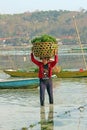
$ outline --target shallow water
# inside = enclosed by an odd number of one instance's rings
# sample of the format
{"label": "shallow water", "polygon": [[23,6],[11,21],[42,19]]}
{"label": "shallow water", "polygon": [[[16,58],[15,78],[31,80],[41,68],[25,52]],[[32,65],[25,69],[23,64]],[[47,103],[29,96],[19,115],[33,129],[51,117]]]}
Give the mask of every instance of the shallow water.
{"label": "shallow water", "polygon": [[[57,79],[53,80],[53,84],[54,88],[53,90],[54,96],[54,103],[53,105],[49,105],[48,100],[48,96],[46,91],[45,95],[45,105],[44,107],[40,107],[39,98],[39,88],[34,90],[24,89],[1,89],[0,92],[0,130],[86,130],[87,128],[87,78],[71,78],[69,79]],[[7,77],[7,75],[3,74],[0,75],[5,78]]]}

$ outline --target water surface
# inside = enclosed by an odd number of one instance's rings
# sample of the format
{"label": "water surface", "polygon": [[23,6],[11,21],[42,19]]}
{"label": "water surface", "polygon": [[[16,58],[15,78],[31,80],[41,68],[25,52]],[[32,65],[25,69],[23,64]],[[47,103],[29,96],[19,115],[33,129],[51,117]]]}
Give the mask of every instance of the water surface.
{"label": "water surface", "polygon": [[[49,105],[47,91],[45,94],[45,105],[44,107],[40,107],[39,98],[39,88],[34,90],[24,89],[1,89],[0,92],[0,130],[46,130],[86,130],[87,128],[87,78],[72,78],[68,79],[57,79],[53,80],[53,84],[54,88],[53,90],[54,96],[54,103],[53,105]],[[4,77],[5,79],[5,74]]]}

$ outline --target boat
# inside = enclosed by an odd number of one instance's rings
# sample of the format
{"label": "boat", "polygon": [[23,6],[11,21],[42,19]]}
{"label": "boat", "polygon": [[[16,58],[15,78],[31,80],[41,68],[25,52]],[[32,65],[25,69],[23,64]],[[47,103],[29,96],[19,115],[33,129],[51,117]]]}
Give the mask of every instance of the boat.
{"label": "boat", "polygon": [[38,73],[34,71],[27,71],[29,72],[25,71],[21,71],[12,69],[7,69],[2,71],[9,75],[13,77],[23,77],[30,78],[34,78],[38,77]]}
{"label": "boat", "polygon": [[59,73],[55,73],[55,75],[59,78],[78,78],[87,77],[87,70],[79,69],[81,70],[73,71],[68,71],[70,70],[64,71],[60,71]]}
{"label": "boat", "polygon": [[[34,71],[27,71],[29,72],[25,71],[21,71],[12,69],[6,69],[8,70],[3,70],[3,72],[4,72],[12,77],[16,77],[25,78],[38,78],[38,72]],[[56,77],[55,71],[52,76],[52,78]]]}
{"label": "boat", "polygon": [[[57,71],[53,72],[53,75],[56,75],[58,79],[59,78],[74,78],[87,77],[87,70],[79,69],[81,70],[62,70],[59,72],[55,72]],[[9,70],[4,70],[5,73],[8,74],[13,77],[20,77],[33,78],[37,78],[38,77],[38,73],[33,71],[32,72],[20,71],[15,70],[11,70],[7,69]]]}
{"label": "boat", "polygon": [[10,79],[0,79],[0,89],[11,89],[15,88],[13,89],[23,88],[27,88],[31,89],[36,88],[38,87],[39,79],[37,78],[23,78],[25,79],[19,78],[14,78]]}

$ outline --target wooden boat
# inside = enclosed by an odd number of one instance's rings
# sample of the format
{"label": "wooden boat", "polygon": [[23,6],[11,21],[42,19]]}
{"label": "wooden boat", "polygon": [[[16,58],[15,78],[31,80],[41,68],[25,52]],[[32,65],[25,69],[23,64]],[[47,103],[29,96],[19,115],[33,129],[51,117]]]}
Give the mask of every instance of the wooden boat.
{"label": "wooden boat", "polygon": [[[77,71],[74,70],[75,71],[70,70],[63,71],[57,72],[52,73],[57,76],[59,78],[76,78],[83,77],[87,77],[87,70],[83,70],[81,69],[79,70],[75,70]],[[33,71],[34,72],[25,72],[27,71],[23,72],[25,71],[10,70],[5,70],[3,71],[13,77],[26,77],[33,78],[38,76],[38,73]]]}
{"label": "wooden boat", "polygon": [[[3,70],[3,72],[4,72],[12,77],[17,77],[30,78],[38,78],[38,72],[32,71],[26,72],[28,71],[21,71],[17,70],[7,69],[8,70]],[[55,77],[56,76],[54,72],[52,76],[53,77]]]}
{"label": "wooden boat", "polygon": [[25,78],[23,79],[17,78],[13,79],[0,79],[0,89],[8,89],[17,88],[15,89],[20,88],[27,88],[32,89],[38,87],[39,79],[37,78]]}
{"label": "wooden boat", "polygon": [[34,78],[38,77],[38,73],[34,71],[28,71],[30,72],[24,71],[15,70],[11,69],[6,69],[8,70],[3,70],[5,73],[13,77],[23,77]]}
{"label": "wooden boat", "polygon": [[55,75],[59,78],[78,78],[87,77],[87,70],[79,70],[77,71],[62,71],[58,73],[55,73]]}

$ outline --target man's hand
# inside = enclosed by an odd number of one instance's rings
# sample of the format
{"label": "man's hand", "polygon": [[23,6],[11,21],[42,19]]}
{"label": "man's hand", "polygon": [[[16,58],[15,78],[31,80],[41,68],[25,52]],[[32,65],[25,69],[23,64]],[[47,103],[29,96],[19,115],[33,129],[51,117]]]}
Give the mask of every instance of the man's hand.
{"label": "man's hand", "polygon": [[54,55],[58,54],[58,52],[56,48],[54,51]]}
{"label": "man's hand", "polygon": [[34,49],[33,51],[33,47],[31,49],[33,54]]}

